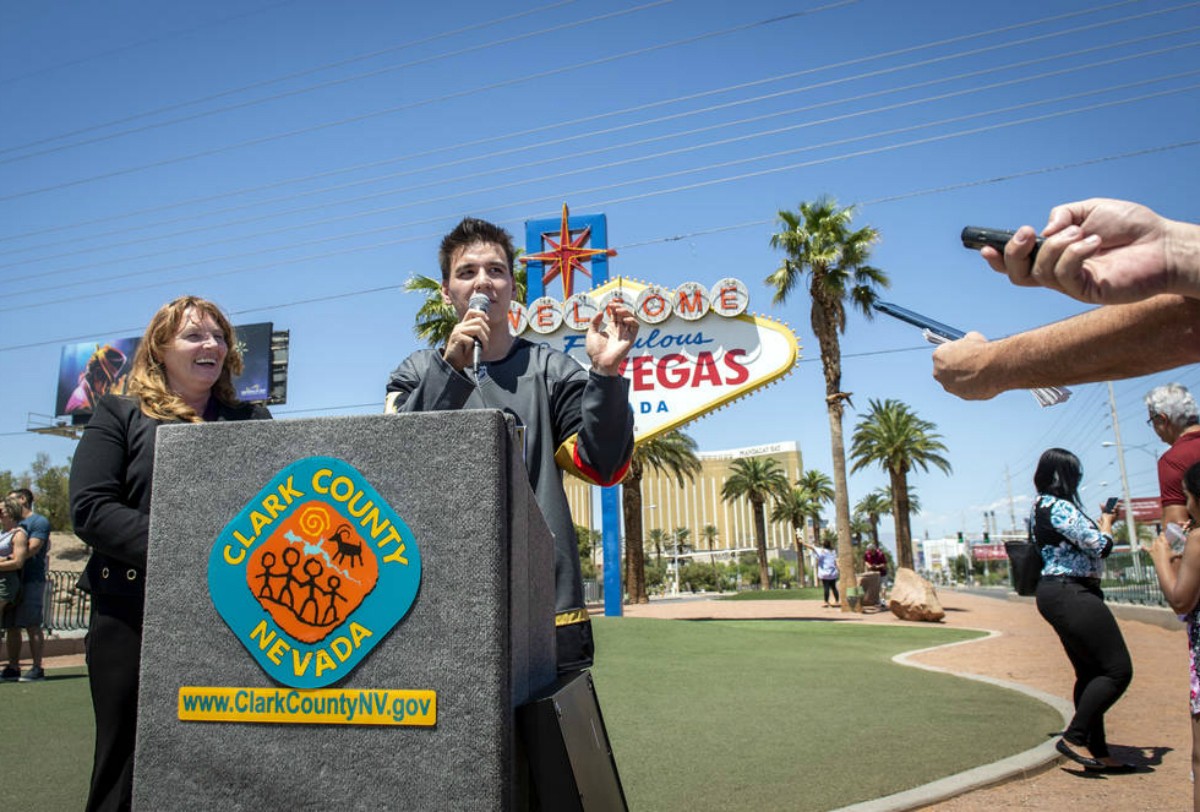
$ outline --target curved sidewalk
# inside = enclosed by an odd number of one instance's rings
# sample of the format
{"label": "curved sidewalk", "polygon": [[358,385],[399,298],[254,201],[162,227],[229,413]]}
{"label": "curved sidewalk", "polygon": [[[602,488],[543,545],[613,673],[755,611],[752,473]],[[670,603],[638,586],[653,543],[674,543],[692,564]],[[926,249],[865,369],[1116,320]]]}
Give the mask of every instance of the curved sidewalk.
{"label": "curved sidewalk", "polygon": [[[1161,624],[1126,619],[1118,607],[1119,622],[1134,662],[1134,679],[1128,692],[1105,717],[1113,755],[1141,766],[1143,771],[1129,775],[1100,775],[1077,769],[1053,750],[1053,739],[1024,753],[891,796],[850,807],[858,812],[917,809],[957,812],[1078,807],[1092,811],[1190,809],[1191,799],[1186,635],[1168,616]],[[947,611],[946,626],[989,630],[995,633],[986,639],[909,653],[898,658],[908,664],[980,678],[1020,689],[1069,713],[1074,674],[1056,636],[1030,602],[947,591],[938,592]],[[845,614],[824,608],[817,601],[663,601],[625,609],[630,617],[753,619],[819,619],[853,623],[907,624],[886,613]],[[1158,620],[1166,614],[1142,611],[1129,615]]]}

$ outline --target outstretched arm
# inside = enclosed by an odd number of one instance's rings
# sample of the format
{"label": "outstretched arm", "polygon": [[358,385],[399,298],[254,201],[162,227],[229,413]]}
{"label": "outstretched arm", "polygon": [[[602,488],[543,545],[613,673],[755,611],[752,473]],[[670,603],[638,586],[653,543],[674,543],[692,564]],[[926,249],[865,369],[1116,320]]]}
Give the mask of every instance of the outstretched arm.
{"label": "outstretched arm", "polygon": [[1012,389],[1068,385],[1134,377],[1170,369],[1200,360],[1200,300],[1173,294],[1157,296],[1138,303],[1107,306],[1003,339],[989,341],[974,331],[961,339],[939,346],[933,355],[935,377],[947,391],[965,399],[982,400]]}

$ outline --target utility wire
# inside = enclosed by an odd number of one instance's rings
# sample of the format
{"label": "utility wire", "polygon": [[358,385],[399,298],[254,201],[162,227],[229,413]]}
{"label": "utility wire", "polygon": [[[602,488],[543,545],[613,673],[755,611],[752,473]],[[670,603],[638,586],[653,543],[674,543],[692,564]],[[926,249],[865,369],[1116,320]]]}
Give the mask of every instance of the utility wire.
{"label": "utility wire", "polygon": [[[316,226],[390,213],[419,206],[555,180],[576,175],[590,175],[632,163],[648,161],[779,133],[922,103],[926,99],[919,99],[879,108],[771,130],[764,133],[755,133],[602,164],[575,168],[536,178],[527,178],[483,188],[466,189],[429,198],[409,200],[401,204],[284,226],[269,231],[215,240],[207,240],[203,244],[169,248],[111,261],[130,262],[192,249],[312,228]],[[1106,94],[1200,73],[1198,69],[1190,71],[1040,100],[898,128],[819,143],[771,153],[693,167],[655,176],[624,181],[597,188],[607,189],[773,158],[817,150],[849,143],[922,130],[1044,105],[1073,100],[1102,93]],[[364,235],[412,225],[422,225],[442,219],[436,217],[427,219],[284,245],[196,260],[185,263],[108,275],[54,285],[39,285],[35,288],[14,292],[8,295],[41,295],[48,291],[65,289],[96,283],[156,274],[185,267],[216,262],[223,262]],[[39,278],[100,267],[108,263],[91,263],[39,273]],[[993,85],[935,96],[932,100],[992,89],[999,85],[1014,84],[1025,80],[1019,79]],[[442,180],[443,185],[453,185],[462,179]],[[548,199],[544,197],[519,203],[538,202]],[[1128,103],[1144,97],[1115,103]],[[1075,111],[1066,111],[1051,116],[1067,114]],[[64,301],[60,299],[45,303],[49,304]],[[582,192],[595,191],[595,187]]]}
{"label": "utility wire", "polygon": [[[375,70],[278,93],[269,97],[238,102],[215,110],[203,111],[163,121],[150,123],[107,134],[52,147],[0,160],[0,166],[143,132],[195,121],[215,115],[254,107],[267,102],[292,97],[389,73],[472,53],[509,45],[535,37],[554,33],[670,3],[675,0],[655,0],[650,3],[630,9],[612,12],[569,23],[562,24],[467,47]],[[0,151],[0,154],[38,145],[41,141]],[[461,33],[489,25],[481,23],[450,33]],[[131,118],[140,118],[151,114],[139,114]],[[191,106],[191,102],[176,106]],[[495,22],[507,21],[511,16]],[[524,16],[530,12],[525,12],[517,16]]]}
{"label": "utility wire", "polygon": [[[1199,139],[1077,162],[1034,169],[918,191],[867,202],[873,205],[964,188],[1003,182],[1018,178],[1067,170],[1109,161],[1121,160],[1176,149],[1200,145]],[[378,293],[387,290],[400,290],[400,285],[326,295],[296,302],[270,304],[230,312],[236,314],[266,312],[304,304]],[[17,351],[58,344],[73,343],[99,336],[108,336],[140,329],[136,327],[98,330],[79,335],[62,337],[17,345],[0,346],[0,352]],[[673,235],[653,241],[646,241],[618,248],[627,248],[691,238],[748,226],[770,224],[772,219],[689,233],[685,235]],[[435,239],[443,235],[439,232],[415,237],[396,240],[361,248],[330,252],[331,256],[419,240]],[[324,257],[312,257],[308,259],[318,259]]]}
{"label": "utility wire", "polygon": [[[555,156],[514,164],[502,165],[468,174],[379,191],[355,197],[281,210],[154,235],[103,244],[0,264],[0,269],[135,245],[256,222],[279,217],[352,204],[432,187],[452,186],[465,180],[516,171],[567,160],[576,161],[583,157],[671,140],[809,111],[923,88],[1078,56],[1097,51],[1200,30],[1200,25],[1189,28],[1137,38],[1103,46],[1096,46],[1062,54],[1036,58],[909,84],[743,118],[576,152],[568,156]],[[1128,61],[1162,55],[1200,45],[1200,40],[1185,43],[993,83],[846,114],[841,116],[756,132],[733,139],[707,143],[603,165],[604,168],[660,157],[750,138],[767,136],[846,119],[963,96],[1117,64]],[[137,226],[138,230],[160,225],[198,219],[224,212],[265,207],[277,202],[283,202],[377,182],[385,179],[433,171],[479,160],[476,156],[377,177],[369,178],[277,198],[242,204],[213,212]],[[749,103],[765,97],[754,98],[613,128],[495,152],[488,157],[493,162],[503,155],[545,147],[551,145],[685,116],[690,116],[720,108]],[[61,241],[0,252],[0,256],[22,253],[40,248],[63,247]],[[68,268],[38,271],[39,279],[94,266],[76,266]],[[874,72],[818,85],[811,85],[785,92],[794,93],[835,83],[868,77],[881,72]],[[279,232],[268,231],[251,233],[216,241],[217,243],[239,241]],[[361,216],[356,214],[328,218],[289,228],[299,228]],[[118,229],[102,234],[88,235],[87,240],[127,233],[129,229]],[[128,259],[140,259],[181,250],[174,247],[161,252],[139,255]],[[890,69],[886,72],[924,65],[926,61]],[[559,177],[563,175],[549,175],[536,180]],[[212,245],[215,241],[206,241],[205,246]],[[521,181],[529,184],[534,180]],[[411,202],[407,206],[417,205]]]}
{"label": "utility wire", "polygon": [[[511,133],[443,146],[386,160],[363,163],[218,194],[192,198],[70,224],[57,225],[0,238],[0,242],[123,219],[153,212],[268,190],[282,186],[311,181],[335,175],[376,168],[402,161],[428,157],[441,153],[549,131],[558,131],[566,127],[647,110],[681,102],[727,93],[816,73],[931,49],[984,37],[993,40],[997,34],[1029,27],[1043,27],[1052,22],[1121,7],[1141,0],[1123,0],[1106,6],[1047,17],[1036,20],[971,34],[957,36],[834,63],[619,109],[552,123]],[[1127,17],[1023,40],[997,44],[966,53],[979,53],[1044,39],[1048,36],[1059,36],[1132,21],[1147,15]],[[1148,13],[1154,15],[1167,13],[1200,4],[1192,3]]]}
{"label": "utility wire", "polygon": [[82,178],[0,196],[0,203],[83,185],[223,153],[238,149],[267,143],[422,107],[427,105],[478,94],[628,58],[767,26],[817,12],[854,3],[858,0],[838,0],[830,4],[811,10],[791,13],[628,51],[596,58],[586,61],[462,90],[397,106],[255,138]]}

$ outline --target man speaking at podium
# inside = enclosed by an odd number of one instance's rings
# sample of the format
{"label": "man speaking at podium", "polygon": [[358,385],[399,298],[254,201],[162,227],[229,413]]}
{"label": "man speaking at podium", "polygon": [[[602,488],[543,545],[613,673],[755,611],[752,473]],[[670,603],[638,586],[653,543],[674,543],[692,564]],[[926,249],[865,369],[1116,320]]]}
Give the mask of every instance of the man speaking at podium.
{"label": "man speaking at podium", "polygon": [[590,622],[585,608],[576,535],[556,459],[594,484],[611,485],[622,479],[633,453],[633,417],[628,400],[629,383],[620,373],[620,366],[634,344],[639,325],[631,311],[619,304],[596,314],[588,330],[585,343],[592,369],[586,370],[566,354],[510,334],[508,318],[514,287],[512,238],[504,229],[482,220],[467,217],[442,240],[439,252],[443,300],[455,310],[459,319],[444,348],[421,350],[411,355],[393,372],[388,383],[385,410],[390,413],[494,407],[513,415],[525,429],[525,462],[539,506],[555,538],[557,661],[560,673],[590,667],[594,651]]}

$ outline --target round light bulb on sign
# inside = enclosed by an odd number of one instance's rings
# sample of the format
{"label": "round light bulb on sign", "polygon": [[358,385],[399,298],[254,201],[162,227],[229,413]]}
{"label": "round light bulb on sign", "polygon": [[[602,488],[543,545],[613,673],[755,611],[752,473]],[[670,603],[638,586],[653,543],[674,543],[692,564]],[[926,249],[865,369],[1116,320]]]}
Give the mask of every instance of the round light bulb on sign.
{"label": "round light bulb on sign", "polygon": [[710,305],[708,290],[701,284],[694,282],[686,282],[679,286],[675,292],[673,302],[674,314],[687,321],[694,321],[698,320],[708,313]]}
{"label": "round light bulb on sign", "polygon": [[716,282],[710,289],[710,306],[714,312],[726,317],[733,317],[741,314],[746,311],[749,301],[749,292],[746,286],[741,280],[733,278],[725,278]]}
{"label": "round light bulb on sign", "polygon": [[572,295],[563,303],[562,316],[563,322],[572,329],[582,332],[588,330],[592,319],[599,310],[595,302],[587,293],[580,292]]}
{"label": "round light bulb on sign", "polygon": [[632,309],[632,305],[630,292],[618,287],[603,296],[599,301],[598,305],[601,310],[607,311],[609,307],[615,304],[619,304]]}
{"label": "round light bulb on sign", "polygon": [[528,308],[528,325],[530,329],[539,334],[549,334],[554,332],[563,324],[563,316],[561,306],[557,300],[547,296],[543,296],[531,303]]}
{"label": "round light bulb on sign", "polygon": [[670,290],[657,285],[650,285],[638,295],[634,310],[639,320],[649,324],[658,324],[669,318],[672,314],[672,294]]}

